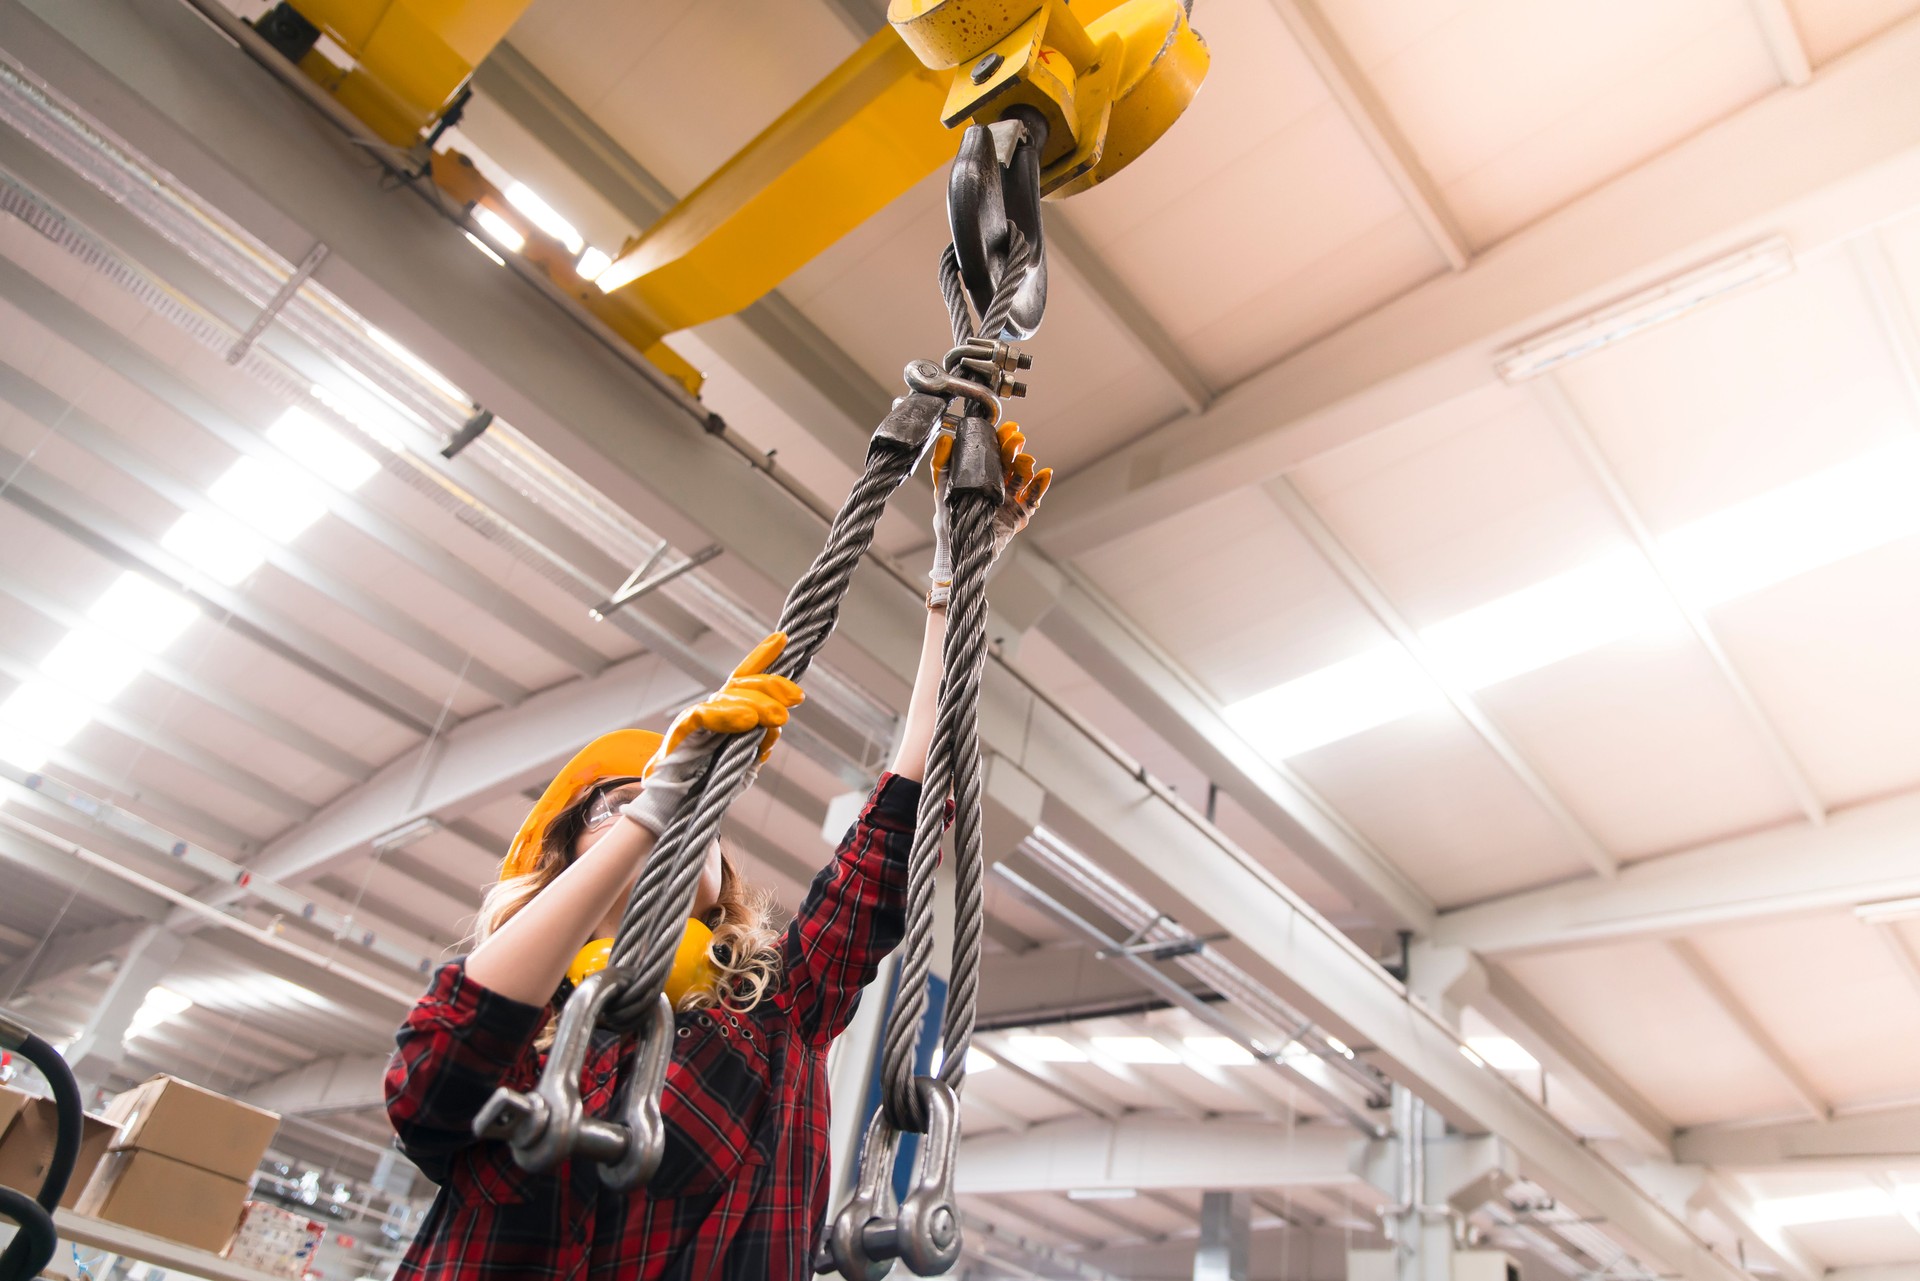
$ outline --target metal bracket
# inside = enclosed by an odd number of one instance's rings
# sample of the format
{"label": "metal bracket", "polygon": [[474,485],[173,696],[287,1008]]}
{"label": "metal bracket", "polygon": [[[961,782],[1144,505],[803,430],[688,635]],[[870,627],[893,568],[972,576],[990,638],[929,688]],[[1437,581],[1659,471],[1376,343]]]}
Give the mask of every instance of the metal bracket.
{"label": "metal bracket", "polygon": [[324,243],[317,243],[307,254],[293,272],[272,296],[245,332],[240,335],[228,350],[226,360],[229,365],[238,364],[281,311],[329,255],[331,249]]}

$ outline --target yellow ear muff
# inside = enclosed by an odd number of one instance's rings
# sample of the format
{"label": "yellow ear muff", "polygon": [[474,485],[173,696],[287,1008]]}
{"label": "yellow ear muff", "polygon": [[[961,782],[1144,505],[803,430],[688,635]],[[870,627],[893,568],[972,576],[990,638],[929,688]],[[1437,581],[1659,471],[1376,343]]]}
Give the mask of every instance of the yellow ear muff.
{"label": "yellow ear muff", "polygon": [[[676,1009],[687,992],[713,988],[715,978],[708,952],[713,934],[703,922],[688,919],[664,988],[670,1002]],[[608,966],[614,941],[607,938],[592,941],[578,952],[565,975],[576,987],[586,978]]]}

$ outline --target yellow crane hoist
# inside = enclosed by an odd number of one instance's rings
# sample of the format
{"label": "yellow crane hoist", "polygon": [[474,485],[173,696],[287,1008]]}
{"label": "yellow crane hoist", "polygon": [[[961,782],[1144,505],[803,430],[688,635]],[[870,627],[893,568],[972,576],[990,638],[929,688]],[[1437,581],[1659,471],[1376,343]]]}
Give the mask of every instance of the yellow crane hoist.
{"label": "yellow crane hoist", "polygon": [[[1038,199],[1073,195],[1112,177],[1161,137],[1190,103],[1209,67],[1209,54],[1181,0],[892,0],[882,29],[652,226],[628,241],[612,265],[591,283],[578,278],[568,251],[529,223],[467,159],[447,150],[423,159],[434,182],[462,207],[485,206],[526,235],[525,258],[653,361],[697,393],[699,376],[660,341],[666,335],[745,308],[955,155],[951,130],[967,124],[991,125],[1003,180],[968,194],[955,178],[956,240],[970,292],[984,288],[1010,222],[1038,241]],[[255,23],[257,30],[376,134],[392,146],[428,148],[463,100],[472,71],[505,36],[531,0],[289,0]],[[1043,262],[1030,297],[1016,310],[1014,329],[1030,333],[1045,299]],[[351,61],[345,66],[322,53],[322,34]]]}

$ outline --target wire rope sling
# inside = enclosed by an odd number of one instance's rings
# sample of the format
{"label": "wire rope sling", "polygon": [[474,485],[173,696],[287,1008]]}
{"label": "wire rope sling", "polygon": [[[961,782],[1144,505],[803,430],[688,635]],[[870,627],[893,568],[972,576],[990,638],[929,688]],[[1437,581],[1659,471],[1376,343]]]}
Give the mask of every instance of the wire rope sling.
{"label": "wire rope sling", "polygon": [[[981,951],[983,852],[978,701],[986,650],[986,578],[993,556],[994,516],[1004,499],[1000,444],[1001,397],[1026,392],[1013,375],[1032,363],[1011,344],[1030,338],[1045,311],[1046,281],[1038,164],[1047,126],[1039,113],[1015,109],[1007,120],[967,129],[950,175],[948,205],[954,240],[940,258],[939,279],[955,342],[941,362],[914,360],[904,370],[908,393],[897,400],[871,437],[862,473],[831,525],[823,549],[789,592],[775,628],[789,638],[771,672],[798,680],[831,633],[848,586],[891,496],[945,437],[943,500],[953,571],[936,726],[911,849],[901,979],[884,1040],[885,1104],[869,1128],[856,1190],[829,1225],[817,1263],[855,1277],[879,1277],[897,1257],[923,1275],[945,1272],[960,1256],[960,1226],[952,1191],[961,1091],[974,1019]],[[660,1101],[673,1038],[673,1009],[664,991],[710,843],[730,803],[749,781],[761,739],[758,732],[731,737],[684,799],[645,864],[622,917],[607,967],[585,979],[565,1004],[541,1079],[530,1093],[500,1088],[474,1121],[477,1136],[507,1141],[518,1164],[538,1172],[575,1156],[593,1160],[608,1187],[627,1190],[646,1182],[658,1167],[665,1143]],[[927,1006],[937,863],[949,793],[953,796],[955,936],[950,991],[943,1018],[944,1061],[937,1077],[915,1076],[913,1054]],[[614,1118],[584,1115],[579,1079],[596,1023],[638,1033],[629,1079]],[[901,1133],[924,1133],[911,1192],[897,1207],[888,1182]]]}
{"label": "wire rope sling", "polygon": [[65,1193],[75,1166],[82,1136],[83,1108],[79,1089],[71,1069],[57,1050],[22,1024],[0,1012],[0,1048],[32,1063],[44,1076],[52,1092],[56,1113],[55,1147],[39,1189],[32,1195],[14,1188],[0,1186],[0,1219],[12,1220],[17,1226],[16,1235],[0,1255],[0,1281],[21,1281],[41,1275],[53,1257],[58,1244],[54,1213]]}

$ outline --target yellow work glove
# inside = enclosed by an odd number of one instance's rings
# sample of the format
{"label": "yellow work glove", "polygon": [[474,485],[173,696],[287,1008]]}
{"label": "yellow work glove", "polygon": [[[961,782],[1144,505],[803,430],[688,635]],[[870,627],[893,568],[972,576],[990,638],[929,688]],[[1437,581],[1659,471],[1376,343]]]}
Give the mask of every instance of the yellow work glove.
{"label": "yellow work glove", "polygon": [[683,711],[674,721],[652,761],[643,772],[644,788],[640,795],[623,808],[622,813],[658,836],[664,831],[689,789],[698,781],[710,757],[732,735],[764,730],[755,770],[767,759],[792,708],[803,702],[804,694],[792,680],[766,672],[784,650],[787,637],[775,632],[752,651],[720,690]]}
{"label": "yellow work glove", "polygon": [[[995,562],[1016,534],[1027,525],[1051,484],[1052,468],[1035,469],[1035,459],[1024,450],[1025,439],[1014,422],[1002,423],[997,430],[1002,463],[1005,499],[993,515],[993,558]],[[929,607],[944,607],[950,594],[952,575],[952,554],[945,516],[947,490],[947,469],[953,443],[951,435],[942,435],[935,444],[932,465],[936,492],[934,565],[930,573],[932,586],[928,599]]]}

